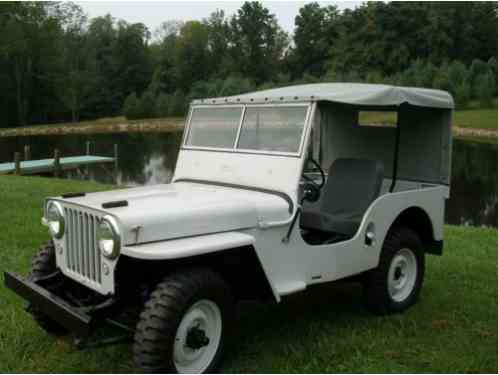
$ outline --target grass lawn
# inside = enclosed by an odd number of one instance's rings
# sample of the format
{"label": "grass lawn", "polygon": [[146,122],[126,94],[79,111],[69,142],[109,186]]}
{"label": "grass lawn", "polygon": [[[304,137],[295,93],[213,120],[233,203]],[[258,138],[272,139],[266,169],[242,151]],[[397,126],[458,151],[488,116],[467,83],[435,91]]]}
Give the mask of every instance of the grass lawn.
{"label": "grass lawn", "polygon": [[[478,102],[471,102],[466,110],[456,110],[454,114],[454,126],[461,128],[493,130],[498,131],[498,99],[496,99],[494,103],[494,108],[484,109],[479,108]],[[374,112],[369,111],[365,112],[360,112],[360,123],[365,124],[389,125],[395,124],[396,120],[395,115],[391,112]]]}
{"label": "grass lawn", "polygon": [[460,111],[456,111],[454,115],[454,124],[459,127],[477,129],[498,130],[498,107],[488,109],[472,109]]}
{"label": "grass lawn", "polygon": [[[498,230],[447,226],[446,231],[445,253],[443,257],[428,257],[426,279],[419,304],[402,315],[386,317],[372,316],[363,309],[360,302],[360,288],[349,285],[324,286],[311,290],[308,294],[294,296],[281,305],[267,305],[248,303],[241,305],[233,342],[229,347],[223,372],[395,372],[498,372]],[[133,371],[130,346],[126,344],[105,348],[77,351],[70,340],[49,337],[37,327],[24,311],[22,300],[4,288],[2,271],[0,291],[0,372],[64,372],[124,372]],[[45,228],[40,225],[42,197],[68,192],[107,189],[104,185],[33,177],[0,176],[0,222],[4,224],[0,236],[0,271],[9,270],[26,273],[36,248],[48,238]]]}

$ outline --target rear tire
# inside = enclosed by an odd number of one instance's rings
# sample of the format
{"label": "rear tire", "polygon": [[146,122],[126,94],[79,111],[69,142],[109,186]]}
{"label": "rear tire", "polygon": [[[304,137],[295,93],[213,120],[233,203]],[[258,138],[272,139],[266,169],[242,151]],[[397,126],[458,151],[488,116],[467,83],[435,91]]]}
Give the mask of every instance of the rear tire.
{"label": "rear tire", "polygon": [[383,315],[403,312],[417,302],[423,282],[425,270],[425,255],[422,243],[417,233],[407,227],[401,227],[390,230],[383,244],[378,267],[368,272],[363,281],[364,301],[367,309],[378,315]]}
{"label": "rear tire", "polygon": [[[50,240],[46,245],[42,246],[39,251],[32,260],[32,267],[28,279],[33,280],[45,277],[57,271],[56,264],[56,257],[54,243]],[[50,318],[45,314],[37,310],[31,306],[28,306],[28,310],[37,324],[48,333],[55,336],[61,336],[67,334],[67,330],[55,321]]]}
{"label": "rear tire", "polygon": [[223,353],[223,349],[230,326],[233,314],[233,301],[228,286],[219,275],[207,269],[191,269],[168,276],[155,289],[140,316],[135,335],[133,351],[135,363],[140,370],[150,373],[211,373],[217,370]]}

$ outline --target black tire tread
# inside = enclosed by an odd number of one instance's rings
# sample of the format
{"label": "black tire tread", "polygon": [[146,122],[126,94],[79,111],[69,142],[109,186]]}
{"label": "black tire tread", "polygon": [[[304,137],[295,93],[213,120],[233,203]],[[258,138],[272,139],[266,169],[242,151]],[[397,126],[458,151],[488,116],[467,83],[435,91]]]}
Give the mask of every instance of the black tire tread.
{"label": "black tire tread", "polygon": [[[220,300],[226,302],[230,306],[231,297],[228,287],[222,278],[208,269],[196,268],[175,273],[167,277],[155,287],[140,316],[134,339],[133,354],[136,366],[141,370],[148,373],[171,373],[176,371],[172,358],[172,350],[177,328],[185,312],[194,301],[199,292],[208,290],[213,293],[217,294]],[[206,372],[212,372],[216,369],[218,362],[216,358]]]}
{"label": "black tire tread", "polygon": [[[49,241],[48,243],[42,246],[32,260],[31,270],[28,276],[28,280],[33,280],[50,275],[56,271],[56,262],[55,247],[52,241]],[[61,336],[67,333],[67,330],[62,326],[41,312],[30,306],[29,311],[36,323],[45,331],[50,334],[57,336]]]}
{"label": "black tire tread", "polygon": [[[377,315],[385,315],[402,312],[412,305],[418,300],[423,281],[425,269],[425,258],[422,243],[417,233],[406,227],[400,226],[390,230],[384,242],[382,249],[378,266],[366,274],[364,280],[364,302],[368,310]],[[418,266],[419,274],[412,295],[404,302],[400,304],[393,303],[387,291],[387,273],[389,269],[392,256],[406,243],[411,244],[411,250],[414,251],[418,261]]]}

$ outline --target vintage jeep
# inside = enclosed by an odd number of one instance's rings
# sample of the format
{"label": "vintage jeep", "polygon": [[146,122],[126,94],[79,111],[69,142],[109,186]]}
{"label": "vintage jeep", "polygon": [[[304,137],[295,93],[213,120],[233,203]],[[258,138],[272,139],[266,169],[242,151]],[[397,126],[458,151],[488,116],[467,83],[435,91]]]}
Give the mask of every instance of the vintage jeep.
{"label": "vintage jeep", "polygon": [[[365,306],[376,314],[400,313],[417,302],[423,282],[425,253],[442,254],[445,199],[449,197],[451,142],[452,97],[444,91],[376,85],[335,83],[294,86],[223,98],[196,100],[191,105],[172,183],[98,193],[77,193],[46,199],[43,222],[49,228],[52,239],[34,258],[32,271],[27,278],[6,272],[5,284],[29,302],[28,310],[44,330],[56,334],[71,332],[81,338],[110,322],[133,332],[134,358],[139,370],[155,372],[212,372],[220,363],[236,300],[251,298],[269,299],[278,302],[315,284],[327,283],[346,278],[363,283]],[[394,125],[359,124],[361,111],[390,111],[397,119]],[[136,326],[126,325],[119,317],[131,310],[141,310]]]}

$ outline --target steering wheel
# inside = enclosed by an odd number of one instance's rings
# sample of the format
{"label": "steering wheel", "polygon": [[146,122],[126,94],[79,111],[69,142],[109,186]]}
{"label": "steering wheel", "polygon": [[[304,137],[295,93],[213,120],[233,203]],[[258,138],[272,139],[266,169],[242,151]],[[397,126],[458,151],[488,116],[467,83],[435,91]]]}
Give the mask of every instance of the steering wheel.
{"label": "steering wheel", "polygon": [[316,187],[320,190],[322,189],[324,185],[326,180],[325,178],[325,174],[319,163],[312,158],[307,159],[314,165],[319,172],[321,177],[321,180],[319,184],[316,183],[315,180],[309,177],[303,172],[302,176],[306,181],[310,183]]}
{"label": "steering wheel", "polygon": [[307,182],[304,188],[304,192],[303,196],[301,200],[301,204],[306,200],[312,202],[316,202],[320,196],[321,190],[325,183],[325,175],[323,170],[319,164],[314,159],[310,158],[309,162],[310,160],[319,171],[321,176],[321,180],[319,184],[315,182],[315,180],[309,177],[303,172],[302,176]]}

